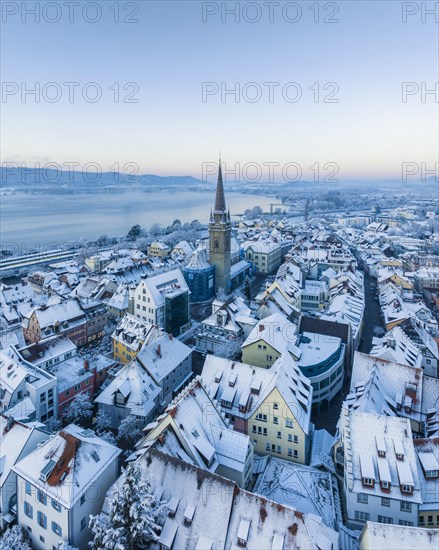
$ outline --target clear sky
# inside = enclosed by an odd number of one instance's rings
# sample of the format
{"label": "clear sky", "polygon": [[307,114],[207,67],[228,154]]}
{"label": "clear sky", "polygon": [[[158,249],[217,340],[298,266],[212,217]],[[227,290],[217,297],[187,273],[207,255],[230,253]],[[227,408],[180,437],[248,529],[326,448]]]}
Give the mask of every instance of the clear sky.
{"label": "clear sky", "polygon": [[[60,1],[58,13],[44,1],[23,3],[30,9],[36,3],[40,21],[35,23],[35,15],[25,13],[20,2],[3,2],[1,47],[2,75],[2,162],[62,162],[98,163],[105,169],[130,162],[138,164],[141,172],[164,175],[185,174],[202,177],[202,163],[216,160],[219,148],[227,165],[278,162],[281,167],[292,161],[300,165],[306,178],[311,164],[337,163],[340,179],[400,178],[402,162],[424,162],[432,168],[438,158],[438,104],[433,94],[422,98],[422,89],[433,89],[438,79],[438,27],[433,16],[421,12],[421,4],[434,8],[434,2],[410,2],[405,11],[420,11],[403,19],[403,3],[396,0],[319,2],[319,14],[315,2],[300,2],[301,14],[293,2],[239,2],[239,16],[224,13],[236,2],[166,1],[118,2],[119,18],[138,19],[138,23],[116,22],[115,1],[99,1],[100,16],[90,2],[81,1],[69,23],[69,7]],[[96,81],[103,97],[93,104],[81,97],[84,90],[92,100],[95,89],[86,84]],[[135,88],[122,89],[128,82],[136,83],[135,104],[122,101]],[[36,86],[40,82],[39,102],[30,94],[22,98],[21,93]],[[220,92],[234,87],[237,82],[241,88],[238,99]],[[403,82],[412,82],[406,101],[402,101]],[[71,103],[66,82],[77,82]],[[214,92],[202,99],[203,82]],[[272,100],[265,82],[275,82]],[[115,86],[119,82],[119,102],[115,102]],[[263,91],[259,101],[251,102],[258,90]],[[330,94],[338,103],[322,101]],[[300,87],[301,99],[291,103]],[[62,90],[58,102],[48,102]]]}

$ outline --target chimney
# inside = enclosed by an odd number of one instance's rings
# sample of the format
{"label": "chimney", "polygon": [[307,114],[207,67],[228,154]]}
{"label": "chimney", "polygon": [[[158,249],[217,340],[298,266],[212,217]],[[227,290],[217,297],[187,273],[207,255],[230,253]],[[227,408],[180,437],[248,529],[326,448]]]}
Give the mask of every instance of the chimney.
{"label": "chimney", "polygon": [[89,363],[88,359],[84,359],[84,370],[87,371],[89,370]]}
{"label": "chimney", "polygon": [[14,423],[14,418],[11,414],[9,417],[8,415],[7,422],[6,431],[8,431],[13,427]]}
{"label": "chimney", "polygon": [[159,343],[157,346],[156,352],[159,357],[161,357],[161,346]]}

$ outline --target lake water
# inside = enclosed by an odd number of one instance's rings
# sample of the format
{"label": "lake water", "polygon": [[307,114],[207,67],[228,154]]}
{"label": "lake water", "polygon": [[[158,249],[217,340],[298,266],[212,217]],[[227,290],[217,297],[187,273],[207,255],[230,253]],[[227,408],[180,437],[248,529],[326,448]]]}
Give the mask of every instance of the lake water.
{"label": "lake water", "polygon": [[[133,224],[139,224],[145,229],[156,223],[168,226],[176,217],[185,223],[197,219],[202,223],[208,223],[209,213],[214,201],[214,193],[173,190],[148,193],[137,191],[133,191],[117,194],[34,195],[21,193],[0,196],[0,234],[3,248],[37,248],[48,243],[57,243],[61,244],[83,238],[95,239],[101,235],[116,236],[125,235]],[[270,203],[277,202],[273,197],[226,192],[227,204],[232,215],[242,213],[245,209],[260,205],[265,212],[270,210]]]}

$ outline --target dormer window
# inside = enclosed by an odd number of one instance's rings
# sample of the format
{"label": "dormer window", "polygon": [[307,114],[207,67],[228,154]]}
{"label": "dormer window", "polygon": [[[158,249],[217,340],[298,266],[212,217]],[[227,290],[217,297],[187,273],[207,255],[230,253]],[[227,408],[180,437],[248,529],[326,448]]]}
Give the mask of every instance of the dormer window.
{"label": "dormer window", "polygon": [[404,455],[400,453],[396,453],[396,458],[399,460],[404,460]]}
{"label": "dormer window", "polygon": [[413,492],[413,487],[412,485],[402,484],[401,487],[401,492],[407,494],[412,494]]}
{"label": "dormer window", "polygon": [[363,477],[362,480],[363,485],[367,486],[374,487],[374,484],[375,480],[371,478],[369,478]]}
{"label": "dormer window", "polygon": [[390,483],[387,481],[381,481],[380,484],[382,490],[389,490],[390,488]]}

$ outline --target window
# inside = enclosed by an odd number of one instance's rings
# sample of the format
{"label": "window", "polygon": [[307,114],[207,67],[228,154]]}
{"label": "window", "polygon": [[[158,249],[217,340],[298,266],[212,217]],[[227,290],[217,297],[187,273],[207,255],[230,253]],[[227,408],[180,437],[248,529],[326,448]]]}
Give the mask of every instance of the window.
{"label": "window", "polygon": [[410,485],[403,484],[401,487],[402,492],[407,493],[412,493],[412,491],[413,487]]}
{"label": "window", "polygon": [[423,515],[420,515],[419,518],[419,525],[421,526],[425,525],[425,520]]}
{"label": "window", "polygon": [[37,513],[37,521],[39,525],[45,529],[47,528],[47,518],[45,514],[39,511]]}
{"label": "window", "polygon": [[293,425],[293,421],[289,419],[286,419],[285,422],[286,427],[291,428],[295,427]]}
{"label": "window", "polygon": [[428,516],[428,522],[427,520],[428,525],[433,525],[433,516],[431,515]]}
{"label": "window", "polygon": [[53,508],[57,511],[60,512],[61,510],[61,505],[56,501],[52,499],[51,503]]}
{"label": "window", "polygon": [[357,496],[357,502],[364,503],[368,504],[368,495],[363,493],[358,493]]}
{"label": "window", "polygon": [[65,396],[69,396],[70,392],[70,390],[68,390],[65,392]]}
{"label": "window", "polygon": [[355,520],[358,521],[369,521],[370,519],[370,514],[367,512],[360,511],[356,510],[355,513]]}
{"label": "window", "polygon": [[393,522],[393,518],[386,516],[378,515],[378,520],[377,518],[378,523],[388,524],[392,524]]}
{"label": "window", "polygon": [[81,494],[80,503],[81,507],[84,503],[85,501],[85,492],[82,496]]}
{"label": "window", "polygon": [[362,481],[364,485],[370,486],[374,486],[374,480],[370,478],[362,478]]}
{"label": "window", "polygon": [[288,434],[288,442],[292,442],[293,440],[293,436],[292,434]]}
{"label": "window", "polygon": [[268,443],[266,443],[266,449],[265,447],[266,451],[270,451],[270,444]]}
{"label": "window", "polygon": [[263,422],[267,422],[267,416],[266,414],[258,413],[256,416],[256,420],[263,421]]}
{"label": "window", "polygon": [[32,518],[33,518],[33,508],[29,503],[25,501],[24,504],[24,512],[27,517]]}
{"label": "window", "polygon": [[59,524],[55,523],[57,522],[52,521],[52,530],[56,535],[61,536],[62,536],[62,529]]}
{"label": "window", "polygon": [[298,452],[295,448],[293,451],[293,456],[294,458],[298,458]]}
{"label": "window", "polygon": [[26,494],[31,495],[32,490],[30,489],[32,488],[31,484],[27,481],[26,480],[25,487]]}
{"label": "window", "polygon": [[400,510],[402,511],[411,512],[412,510],[412,506],[410,502],[405,501],[401,501],[400,504]]}
{"label": "window", "polygon": [[41,503],[45,505],[47,504],[47,497],[45,493],[44,493],[40,490],[38,490],[37,493],[37,500]]}
{"label": "window", "polygon": [[294,443],[298,443],[298,436],[296,435],[294,435]]}
{"label": "window", "polygon": [[253,425],[252,428],[252,432],[255,433],[256,433],[257,429],[256,425]]}
{"label": "window", "polygon": [[399,525],[406,526],[413,526],[413,522],[412,522],[405,520],[399,520]]}
{"label": "window", "polygon": [[273,417],[273,423],[275,424],[279,424],[279,418],[277,417]]}
{"label": "window", "polygon": [[277,451],[275,451],[279,454],[281,454],[282,450],[281,451],[281,447],[279,444],[277,447]]}
{"label": "window", "polygon": [[86,526],[86,517],[84,516],[81,520],[80,526],[81,532]]}
{"label": "window", "polygon": [[282,435],[280,431],[278,431],[277,434],[277,438],[280,439],[282,438]]}
{"label": "window", "polygon": [[278,410],[279,408],[279,403],[273,403],[273,408],[274,410]]}
{"label": "window", "polygon": [[390,499],[388,498],[382,497],[381,500],[381,505],[385,507],[390,507]]}
{"label": "window", "polygon": [[288,456],[291,457],[293,456],[293,450],[292,448],[288,448]]}

